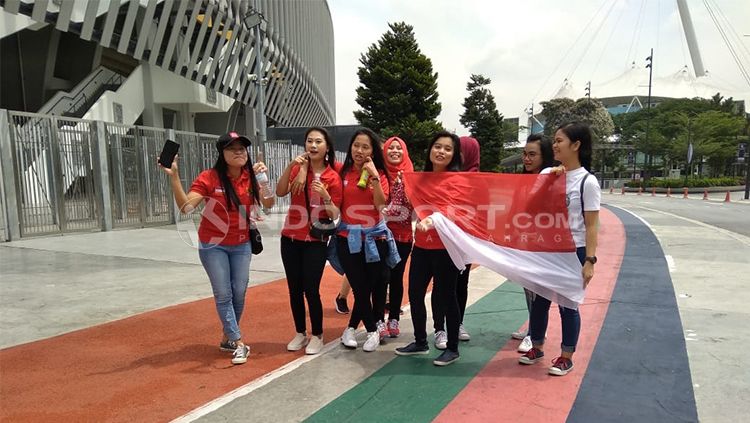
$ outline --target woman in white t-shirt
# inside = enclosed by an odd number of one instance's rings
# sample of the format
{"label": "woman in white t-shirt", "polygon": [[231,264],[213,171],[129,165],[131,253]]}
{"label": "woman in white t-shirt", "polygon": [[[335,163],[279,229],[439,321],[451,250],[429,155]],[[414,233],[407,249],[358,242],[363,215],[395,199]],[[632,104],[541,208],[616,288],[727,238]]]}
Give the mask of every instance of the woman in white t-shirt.
{"label": "woman in white t-shirt", "polygon": [[[588,285],[594,274],[594,265],[597,261],[596,256],[598,220],[601,198],[601,192],[597,179],[587,170],[591,168],[592,152],[592,136],[590,128],[584,124],[574,122],[562,125],[555,132],[553,143],[554,158],[562,164],[558,167],[544,169],[541,173],[564,173],[566,178],[566,204],[568,208],[568,221],[575,244],[578,257],[581,263],[584,288]],[[567,374],[573,367],[572,357],[578,340],[581,322],[579,310],[559,306],[562,325],[561,355],[553,361],[553,365],[549,369],[549,374],[560,376]],[[521,364],[534,364],[544,357],[543,349],[551,301],[537,294],[531,308],[529,330],[532,344],[532,348],[518,359]]]}

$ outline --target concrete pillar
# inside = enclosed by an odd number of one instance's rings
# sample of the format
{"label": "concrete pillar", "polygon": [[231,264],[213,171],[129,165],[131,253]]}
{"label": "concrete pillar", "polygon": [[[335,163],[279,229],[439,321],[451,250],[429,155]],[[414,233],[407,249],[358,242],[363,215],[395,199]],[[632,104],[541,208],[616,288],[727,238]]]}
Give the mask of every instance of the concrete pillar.
{"label": "concrete pillar", "polygon": [[100,213],[100,222],[102,231],[111,231],[113,228],[113,223],[112,200],[109,187],[110,175],[108,157],[108,146],[104,122],[98,121],[92,124],[92,135],[93,158],[94,182],[97,208]]}
{"label": "concrete pillar", "polygon": [[12,148],[11,133],[9,123],[9,118],[7,110],[0,109],[0,176],[0,193],[2,200],[4,222],[0,223],[4,225],[3,237],[5,241],[17,240],[21,237],[19,211],[19,206],[21,198],[18,195],[16,184],[16,171],[14,161],[14,152]]}

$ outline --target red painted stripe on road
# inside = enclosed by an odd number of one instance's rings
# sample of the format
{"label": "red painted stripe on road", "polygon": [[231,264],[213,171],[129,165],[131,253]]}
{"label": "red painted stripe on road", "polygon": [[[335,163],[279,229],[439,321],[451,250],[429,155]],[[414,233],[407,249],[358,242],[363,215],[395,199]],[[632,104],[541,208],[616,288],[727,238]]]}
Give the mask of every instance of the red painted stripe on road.
{"label": "red painted stripe on road", "polygon": [[552,360],[558,355],[561,338],[560,315],[551,307],[544,361],[528,366],[518,364],[517,341],[511,340],[438,416],[435,422],[451,422],[460,421],[464,423],[493,421],[564,422],[567,418],[580,386],[605,317],[620,268],[625,248],[625,233],[623,223],[610,211],[602,208],[600,215],[599,245],[597,249],[598,262],[595,276],[587,289],[586,299],[580,308],[582,327],[576,353],[573,358],[575,367],[569,374],[563,377],[549,376],[547,372]]}

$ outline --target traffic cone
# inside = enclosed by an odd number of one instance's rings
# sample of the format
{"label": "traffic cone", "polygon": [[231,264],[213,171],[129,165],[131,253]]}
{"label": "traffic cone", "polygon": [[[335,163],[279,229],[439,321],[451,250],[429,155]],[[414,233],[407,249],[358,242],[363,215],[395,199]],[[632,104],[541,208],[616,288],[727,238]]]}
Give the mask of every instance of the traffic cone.
{"label": "traffic cone", "polygon": [[610,188],[610,194],[613,194],[614,192],[614,188],[613,184]]}
{"label": "traffic cone", "polygon": [[655,187],[652,187],[651,196],[654,197],[655,195]]}
{"label": "traffic cone", "polygon": [[704,191],[703,198],[703,200],[708,200],[708,192],[706,188]]}
{"label": "traffic cone", "polygon": [[671,197],[671,187],[668,187],[666,197]]}
{"label": "traffic cone", "polygon": [[623,185],[621,189],[621,195],[625,195],[625,186]]}
{"label": "traffic cone", "polygon": [[731,192],[727,191],[726,194],[724,202],[731,202],[730,193]]}
{"label": "traffic cone", "polygon": [[642,187],[639,187],[639,190],[637,195],[640,195],[638,196],[642,195],[643,189]]}
{"label": "traffic cone", "polygon": [[684,187],[686,188],[683,188],[683,199],[687,199],[688,197],[688,188]]}

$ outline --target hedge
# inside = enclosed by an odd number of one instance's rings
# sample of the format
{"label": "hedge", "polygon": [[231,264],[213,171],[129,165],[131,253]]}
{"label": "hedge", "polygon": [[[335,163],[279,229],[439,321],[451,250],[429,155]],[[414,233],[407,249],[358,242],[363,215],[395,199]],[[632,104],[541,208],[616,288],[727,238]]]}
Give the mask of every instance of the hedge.
{"label": "hedge", "polygon": [[658,179],[652,178],[646,183],[642,180],[633,180],[626,183],[626,186],[630,188],[649,188],[653,187],[660,188],[682,188],[726,186],[739,186],[744,185],[744,178],[740,177],[701,178],[696,178],[692,177],[685,180],[684,178],[668,179]]}

